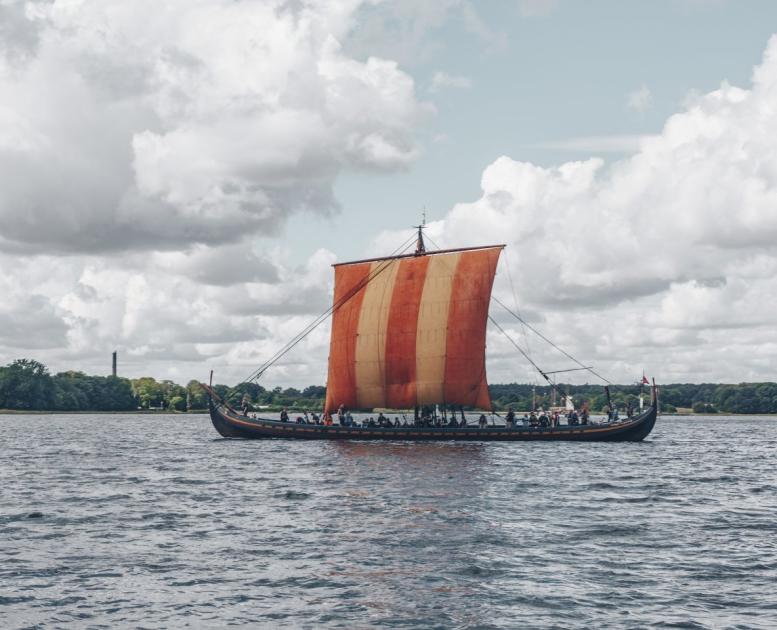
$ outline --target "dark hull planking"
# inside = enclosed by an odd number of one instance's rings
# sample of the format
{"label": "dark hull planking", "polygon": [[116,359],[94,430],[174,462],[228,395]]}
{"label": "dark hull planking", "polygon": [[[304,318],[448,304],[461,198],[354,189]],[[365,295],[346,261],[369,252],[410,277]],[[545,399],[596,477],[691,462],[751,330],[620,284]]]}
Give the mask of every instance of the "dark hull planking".
{"label": "dark hull planking", "polygon": [[213,425],[222,437],[255,439],[276,438],[314,440],[453,441],[581,441],[592,442],[621,441],[641,441],[652,431],[658,413],[655,402],[640,415],[619,422],[597,425],[564,426],[553,428],[523,428],[489,427],[482,429],[475,426],[467,427],[400,427],[396,428],[327,426],[292,423],[260,418],[256,419],[237,414],[220,405],[215,405],[210,401],[210,414]]}

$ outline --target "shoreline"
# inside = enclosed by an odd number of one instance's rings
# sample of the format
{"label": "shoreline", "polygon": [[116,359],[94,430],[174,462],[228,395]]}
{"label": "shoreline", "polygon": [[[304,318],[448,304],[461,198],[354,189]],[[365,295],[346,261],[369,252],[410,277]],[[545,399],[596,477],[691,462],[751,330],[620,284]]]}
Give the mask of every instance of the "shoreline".
{"label": "shoreline", "polygon": [[79,411],[53,410],[30,410],[0,409],[0,415],[120,415],[187,415],[208,414],[208,409],[184,411],[154,410],[142,410],[92,411],[83,410]]}
{"label": "shoreline", "polygon": [[[126,410],[110,411],[96,410],[92,411],[38,410],[0,409],[0,415],[179,415],[183,416],[190,415],[205,415],[209,413],[208,409],[201,409],[185,411],[155,410]],[[756,416],[777,417],[777,413],[750,413],[720,412],[714,414],[710,413],[689,413],[661,412],[659,417],[677,417],[681,418],[688,417],[727,417],[734,416],[751,417]],[[263,410],[270,414],[278,413],[280,410]],[[305,411],[290,409],[290,414]],[[503,409],[495,413],[504,413]],[[359,412],[363,415],[371,412]]]}

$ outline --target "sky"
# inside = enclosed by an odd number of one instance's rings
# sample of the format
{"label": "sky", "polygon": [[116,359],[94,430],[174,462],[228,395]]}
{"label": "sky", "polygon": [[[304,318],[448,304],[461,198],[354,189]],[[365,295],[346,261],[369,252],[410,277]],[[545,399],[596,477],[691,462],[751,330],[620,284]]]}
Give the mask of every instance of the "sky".
{"label": "sky", "polygon": [[[217,382],[235,383],[249,374],[332,303],[332,262],[390,253],[426,214],[430,241],[441,247],[507,243],[495,280],[495,295],[545,335],[614,382],[634,382],[644,372],[662,382],[774,381],[777,327],[777,2],[754,0],[661,0],[654,2],[546,0],[441,0],[429,4],[408,0],[135,0],[0,0],[0,352],[0,365],[21,357],[39,359],[54,372],[72,369],[107,375],[112,351],[119,351],[119,375],[188,381],[215,370]],[[325,323],[261,378],[264,386],[304,386],[325,381],[329,330]],[[487,363],[490,382],[533,382],[537,376],[506,339],[494,329],[488,335]],[[539,341],[495,304],[493,316],[546,371],[572,367],[568,359]],[[570,382],[590,382],[586,373],[569,373]]]}

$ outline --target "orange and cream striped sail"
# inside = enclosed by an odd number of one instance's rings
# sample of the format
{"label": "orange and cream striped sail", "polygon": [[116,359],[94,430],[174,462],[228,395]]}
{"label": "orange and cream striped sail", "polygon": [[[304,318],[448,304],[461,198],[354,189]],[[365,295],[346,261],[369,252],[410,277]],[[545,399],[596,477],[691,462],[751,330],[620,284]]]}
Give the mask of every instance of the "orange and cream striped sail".
{"label": "orange and cream striped sail", "polygon": [[343,405],[348,408],[383,408],[406,409],[434,403],[471,406],[482,409],[491,409],[485,370],[485,342],[489,303],[498,258],[503,245],[444,251],[335,265],[335,288],[327,389],[326,410],[332,411]]}

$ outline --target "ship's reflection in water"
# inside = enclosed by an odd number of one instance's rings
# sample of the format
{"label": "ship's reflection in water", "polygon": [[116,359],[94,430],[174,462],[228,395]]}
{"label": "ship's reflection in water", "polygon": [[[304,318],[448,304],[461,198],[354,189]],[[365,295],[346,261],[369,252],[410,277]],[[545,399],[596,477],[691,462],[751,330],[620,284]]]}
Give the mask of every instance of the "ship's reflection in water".
{"label": "ship's reflection in water", "polygon": [[371,462],[384,462],[388,465],[425,466],[444,466],[479,465],[487,455],[488,447],[485,443],[433,442],[429,443],[419,442],[405,442],[333,441],[327,444],[334,447],[338,455],[346,461],[368,458]]}
{"label": "ship's reflection in water", "polygon": [[525,444],[322,442],[214,440],[207,416],[0,416],[0,477],[5,481],[0,498],[0,616],[4,626],[193,627],[349,628],[696,627],[774,627],[770,594],[777,577],[776,535],[777,477],[772,451],[777,439],[775,419],[661,419],[649,442],[618,444],[533,443]]}
{"label": "ship's reflection in water", "polygon": [[[355,443],[339,442],[332,445],[345,470],[361,476],[363,488],[349,493],[350,512],[368,515],[363,535],[353,542],[365,551],[366,563],[352,562],[336,565],[332,574],[358,581],[364,588],[364,603],[376,615],[387,615],[396,619],[423,614],[430,627],[440,623],[439,615],[429,606],[430,600],[473,596],[476,592],[471,585],[460,583],[443,576],[453,566],[465,567],[475,566],[477,553],[469,543],[461,544],[463,531],[471,538],[488,537],[475,507],[489,491],[482,474],[488,470],[489,457],[488,446],[480,443]],[[488,619],[477,606],[464,607],[448,604],[449,620],[458,625],[486,625]],[[381,479],[377,486],[370,483],[371,478]]]}

